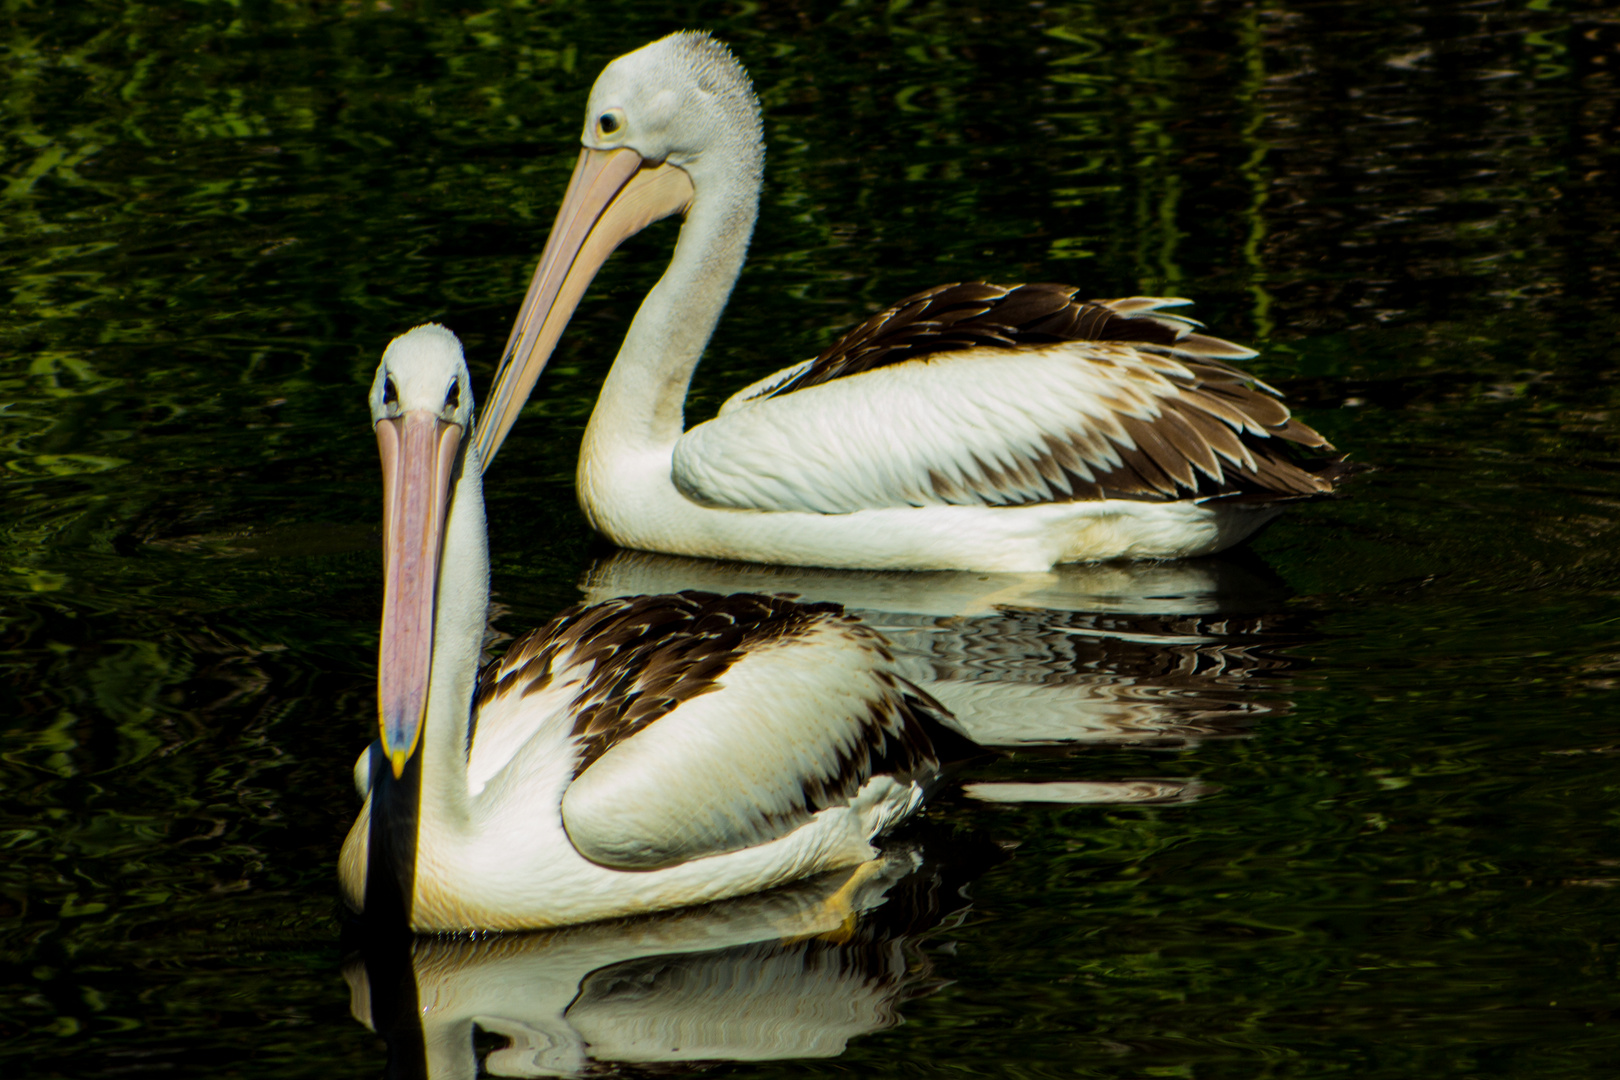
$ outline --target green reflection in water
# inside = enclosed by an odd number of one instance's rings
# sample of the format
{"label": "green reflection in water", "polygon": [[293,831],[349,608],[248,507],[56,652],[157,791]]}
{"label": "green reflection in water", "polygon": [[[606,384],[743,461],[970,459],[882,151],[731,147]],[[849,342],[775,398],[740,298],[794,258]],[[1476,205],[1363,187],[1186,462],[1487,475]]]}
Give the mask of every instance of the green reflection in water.
{"label": "green reflection in water", "polygon": [[[681,25],[707,25],[735,45],[761,90],[771,156],[756,251],[694,388],[694,420],[744,381],[814,352],[837,330],[911,290],[959,278],[1081,281],[1101,295],[1176,290],[1220,333],[1264,346],[1256,367],[1341,446],[1380,466],[1346,500],[1297,510],[1254,546],[1293,595],[1267,604],[1311,626],[1265,694],[1288,701],[1239,738],[1018,755],[986,772],[993,779],[1195,777],[1221,790],[1194,804],[1114,809],[941,803],[935,823],[1019,846],[977,884],[962,924],[923,936],[941,987],[835,1060],[727,1067],[748,1074],[1235,1075],[1591,1075],[1615,1057],[1615,701],[1620,688],[1616,339],[1620,32],[1575,5],[1278,3],[661,5],[200,3],[8,2],[0,8],[5,78],[0,143],[0,272],[11,296],[0,332],[0,642],[6,722],[0,732],[0,1048],[7,1075],[375,1073],[378,1047],[347,1015],[331,867],[351,810],[348,769],[369,725],[377,583],[374,453],[360,426],[371,365],[391,334],[433,317],[454,326],[485,380],[567,176],[585,88],[606,59]],[[627,245],[589,294],[490,490],[497,591],[515,631],[570,603],[595,545],[571,505],[572,456],[597,382],[673,236],[667,225]]]}

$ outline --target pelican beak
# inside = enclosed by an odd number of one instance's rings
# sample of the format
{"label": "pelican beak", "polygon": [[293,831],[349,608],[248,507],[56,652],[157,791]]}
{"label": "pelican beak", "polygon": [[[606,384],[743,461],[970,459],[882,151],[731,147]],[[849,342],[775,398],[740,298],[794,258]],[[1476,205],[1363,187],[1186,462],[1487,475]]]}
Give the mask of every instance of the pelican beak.
{"label": "pelican beak", "polygon": [[666,163],[650,164],[631,149],[602,150],[584,149],[581,155],[502,355],[501,365],[477,426],[476,438],[482,466],[487,469],[528,397],[582,295],[602,265],[619,244],[653,222],[689,208],[694,194],[691,179],[682,169]]}
{"label": "pelican beak", "polygon": [[462,426],[445,422],[425,410],[379,421],[376,430],[384,477],[384,551],[385,591],[379,659],[378,701],[381,744],[397,780],[419,741],[427,704],[432,660],[434,616],[440,556],[447,517],[450,481],[462,435]]}

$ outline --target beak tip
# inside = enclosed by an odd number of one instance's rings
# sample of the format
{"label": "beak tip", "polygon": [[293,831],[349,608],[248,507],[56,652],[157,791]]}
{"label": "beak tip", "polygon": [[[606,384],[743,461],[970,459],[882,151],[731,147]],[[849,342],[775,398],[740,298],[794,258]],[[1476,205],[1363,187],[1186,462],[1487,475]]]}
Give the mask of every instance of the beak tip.
{"label": "beak tip", "polygon": [[390,755],[390,762],[394,778],[397,780],[401,778],[403,773],[408,756],[407,752],[403,750],[394,750]]}

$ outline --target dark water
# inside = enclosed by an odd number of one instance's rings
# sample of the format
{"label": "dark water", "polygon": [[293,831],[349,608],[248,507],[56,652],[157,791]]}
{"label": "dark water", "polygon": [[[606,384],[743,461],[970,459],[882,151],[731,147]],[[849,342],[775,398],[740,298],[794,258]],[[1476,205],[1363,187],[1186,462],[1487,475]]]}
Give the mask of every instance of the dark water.
{"label": "dark water", "polygon": [[[9,1076],[350,1076],[383,1069],[382,1042],[352,1018],[334,858],[355,806],[348,771],[372,724],[380,494],[364,390],[388,337],[431,317],[459,331],[485,384],[573,159],[584,92],[604,61],[670,29],[707,26],[734,44],[763,96],[771,156],[755,253],[696,385],[695,419],[741,383],[820,349],[837,330],[909,291],[956,279],[1076,281],[1090,294],[1180,293],[1218,333],[1262,348],[1253,366],[1342,448],[1377,467],[1345,499],[1300,508],[1235,556],[1177,567],[1101,569],[1012,584],[874,579],[799,581],[864,609],[985,723],[1068,725],[1069,743],[1020,747],[973,782],[1086,784],[1090,804],[1005,804],[953,793],[905,838],[855,927],[819,937],[795,920],[818,888],[637,924],[495,943],[440,943],[347,968],[361,1011],[387,1027],[409,964],[440,1050],[435,1075],[573,1068],[584,1053],[664,1071],[669,1031],[722,1075],[1592,1077],[1620,1059],[1620,375],[1620,16],[1578,3],[952,3],[426,4],[6,0],[0,136],[0,277],[11,294],[0,330],[0,687],[0,1071]],[[488,483],[501,626],[520,631],[582,595],[704,582],[759,587],[750,571],[613,557],[573,509],[571,464],[597,382],[674,234],[667,224],[632,242],[600,278]]]}

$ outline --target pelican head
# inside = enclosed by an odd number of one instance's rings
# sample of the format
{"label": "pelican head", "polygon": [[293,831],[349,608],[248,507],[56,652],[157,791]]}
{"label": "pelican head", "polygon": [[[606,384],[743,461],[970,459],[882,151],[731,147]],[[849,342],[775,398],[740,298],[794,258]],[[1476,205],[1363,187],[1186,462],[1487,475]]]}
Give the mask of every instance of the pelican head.
{"label": "pelican head", "polygon": [[440,555],[444,538],[451,483],[461,442],[472,421],[473,405],[470,378],[459,339],[445,327],[426,323],[394,339],[385,350],[370,393],[370,407],[383,467],[385,592],[379,660],[379,721],[382,750],[398,779],[420,739],[428,697]]}
{"label": "pelican head", "polygon": [[748,75],[724,45],[702,32],[681,31],[613,60],[600,74],[589,95],[579,160],[505,349],[500,370],[477,435],[480,459],[487,467],[521,409],[581,296],[606,259],[624,240],[654,222],[692,208],[698,189],[723,190],[727,185],[715,181],[737,177],[749,192],[756,191],[764,157],[760,111]]}
{"label": "pelican head", "polygon": [[760,110],[747,74],[725,46],[704,33],[687,31],[670,35],[612,61],[599,76],[590,92],[581,142],[587,150],[607,154],[626,149],[635,153],[644,165],[672,164],[700,184],[706,169],[725,168],[729,161],[719,159],[761,143]]}

